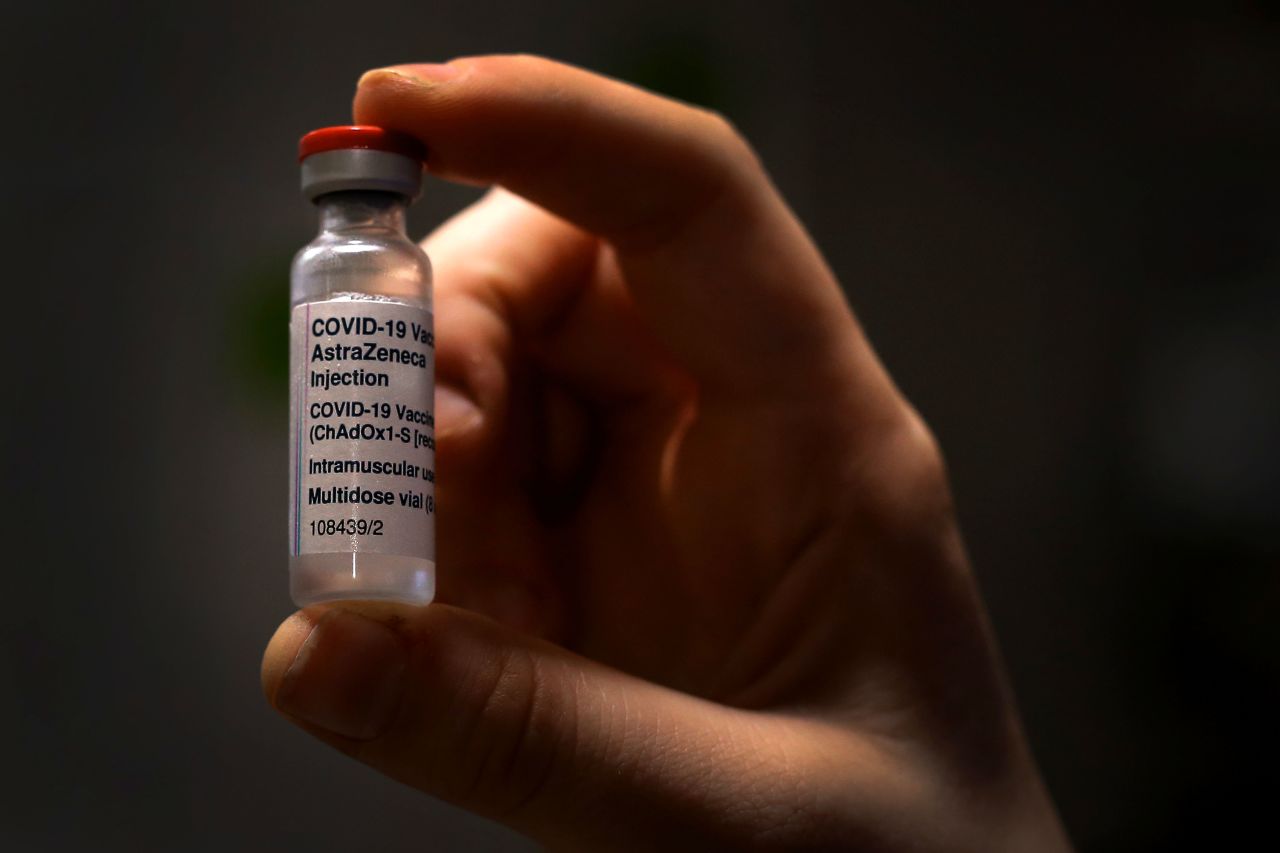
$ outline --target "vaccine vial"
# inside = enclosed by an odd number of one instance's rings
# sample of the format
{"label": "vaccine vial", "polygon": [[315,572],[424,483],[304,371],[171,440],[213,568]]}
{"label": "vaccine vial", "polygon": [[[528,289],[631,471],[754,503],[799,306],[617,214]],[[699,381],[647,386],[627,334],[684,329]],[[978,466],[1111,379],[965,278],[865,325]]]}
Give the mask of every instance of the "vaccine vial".
{"label": "vaccine vial", "polygon": [[299,154],[303,193],[319,208],[320,234],[297,254],[291,270],[290,565],[291,598],[300,607],[327,600],[373,599],[425,604],[433,598],[435,585],[434,486],[434,347],[431,267],[427,256],[405,232],[405,209],[420,193],[424,150],[413,138],[377,127],[351,126],[319,129],[301,138]]}

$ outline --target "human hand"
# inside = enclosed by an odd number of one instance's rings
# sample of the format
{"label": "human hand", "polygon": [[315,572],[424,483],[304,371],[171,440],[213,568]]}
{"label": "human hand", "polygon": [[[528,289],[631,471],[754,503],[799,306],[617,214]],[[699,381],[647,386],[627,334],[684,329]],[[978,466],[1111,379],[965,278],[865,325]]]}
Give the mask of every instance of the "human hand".
{"label": "human hand", "polygon": [[280,626],[263,659],[263,686],[275,707],[314,735],[397,780],[506,823],[552,846],[592,849],[741,846],[916,850],[1060,850],[1068,847],[1025,745],[957,532],[940,455],[927,429],[895,388],[860,331],[833,275],[740,136],[720,117],[551,61],[528,57],[484,57],[369,72],[357,88],[355,120],[410,132],[427,144],[430,172],[447,179],[502,186],[426,239],[436,271],[439,602],[423,609],[351,603],[307,609]]}

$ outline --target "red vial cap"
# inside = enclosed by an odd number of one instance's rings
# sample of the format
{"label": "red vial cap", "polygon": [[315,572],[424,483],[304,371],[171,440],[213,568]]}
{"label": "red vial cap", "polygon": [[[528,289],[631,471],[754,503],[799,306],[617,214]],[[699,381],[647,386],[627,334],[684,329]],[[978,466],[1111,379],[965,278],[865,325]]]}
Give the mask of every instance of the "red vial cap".
{"label": "red vial cap", "polygon": [[369,125],[327,127],[311,131],[302,137],[299,143],[299,162],[311,155],[328,151],[354,149],[368,149],[385,151],[403,155],[419,162],[425,160],[425,148],[417,139],[403,133]]}

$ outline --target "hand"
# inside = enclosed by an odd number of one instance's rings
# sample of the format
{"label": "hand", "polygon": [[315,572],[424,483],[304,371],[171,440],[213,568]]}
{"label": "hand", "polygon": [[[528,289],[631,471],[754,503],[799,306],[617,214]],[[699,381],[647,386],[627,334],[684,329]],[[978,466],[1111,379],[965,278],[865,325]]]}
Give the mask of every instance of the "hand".
{"label": "hand", "polygon": [[357,88],[355,120],[411,132],[428,146],[430,172],[446,179],[501,186],[426,239],[437,277],[439,602],[423,609],[351,603],[299,612],[277,631],[263,661],[264,690],[279,711],[324,741],[402,782],[508,824],[550,845],[587,849],[754,846],[904,850],[1063,850],[1067,845],[1027,750],[959,539],[937,446],[870,350],[828,267],[743,140],[723,118],[542,58],[484,57],[369,72]]}

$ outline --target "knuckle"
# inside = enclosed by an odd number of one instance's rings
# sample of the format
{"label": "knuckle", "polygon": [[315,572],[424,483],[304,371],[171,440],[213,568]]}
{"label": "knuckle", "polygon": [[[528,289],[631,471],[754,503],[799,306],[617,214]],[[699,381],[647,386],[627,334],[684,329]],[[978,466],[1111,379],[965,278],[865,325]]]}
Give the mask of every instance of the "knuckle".
{"label": "knuckle", "polygon": [[507,69],[514,73],[540,73],[552,70],[565,68],[564,64],[542,55],[529,52],[516,52],[503,57]]}
{"label": "knuckle", "polygon": [[955,513],[946,462],[938,441],[923,419],[908,406],[900,422],[886,437],[879,451],[891,463],[882,468],[882,475],[871,492],[877,507],[874,512],[881,530],[892,539],[931,549],[947,545],[955,528]]}
{"label": "knuckle", "polygon": [[498,817],[509,817],[540,798],[550,782],[560,748],[559,730],[564,713],[562,701],[548,688],[545,668],[535,655],[524,649],[509,649],[497,658],[474,697],[474,712],[462,760],[469,772],[462,774],[462,786],[456,793],[457,801],[478,803],[487,812]]}
{"label": "knuckle", "polygon": [[921,416],[912,410],[907,415],[905,424],[900,428],[900,441],[903,447],[903,454],[909,474],[921,488],[930,492],[940,492],[947,491],[948,474],[945,458],[941,447],[935,435]]}
{"label": "knuckle", "polygon": [[511,73],[516,74],[527,71],[532,71],[560,64],[542,55],[526,52],[518,52],[502,54],[492,54],[469,57],[464,60],[469,66],[486,72]]}
{"label": "knuckle", "polygon": [[706,130],[706,136],[712,143],[717,152],[735,165],[757,171],[761,169],[759,157],[745,135],[731,119],[719,111],[708,109],[700,109]]}

